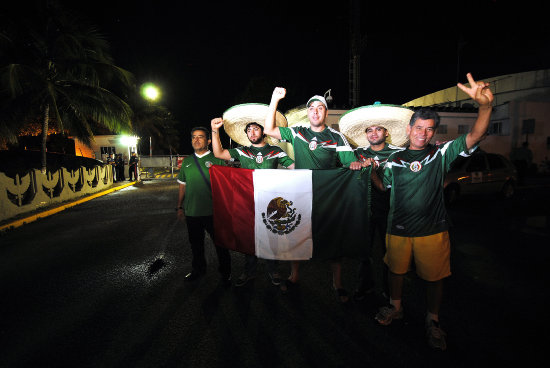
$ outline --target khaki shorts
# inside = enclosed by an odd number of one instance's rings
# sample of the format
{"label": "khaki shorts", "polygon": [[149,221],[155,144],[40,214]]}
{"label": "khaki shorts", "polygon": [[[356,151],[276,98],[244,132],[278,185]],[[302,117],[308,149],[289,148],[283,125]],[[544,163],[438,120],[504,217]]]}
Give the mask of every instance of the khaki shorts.
{"label": "khaki shorts", "polygon": [[422,237],[404,237],[388,234],[386,234],[386,253],[384,257],[384,262],[388,265],[390,272],[400,275],[406,274],[411,268],[411,263],[414,258],[417,276],[427,281],[438,281],[450,275],[450,243],[448,231]]}

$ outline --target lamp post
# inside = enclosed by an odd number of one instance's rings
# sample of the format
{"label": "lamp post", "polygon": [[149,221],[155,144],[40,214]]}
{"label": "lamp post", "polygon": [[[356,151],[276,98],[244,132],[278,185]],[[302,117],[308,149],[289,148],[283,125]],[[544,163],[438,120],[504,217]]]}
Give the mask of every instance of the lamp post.
{"label": "lamp post", "polygon": [[[152,103],[160,99],[161,95],[160,90],[155,84],[151,83],[144,83],[141,87],[140,91],[143,98]],[[149,152],[150,157],[152,157],[152,138],[150,135],[149,140],[150,147]]]}

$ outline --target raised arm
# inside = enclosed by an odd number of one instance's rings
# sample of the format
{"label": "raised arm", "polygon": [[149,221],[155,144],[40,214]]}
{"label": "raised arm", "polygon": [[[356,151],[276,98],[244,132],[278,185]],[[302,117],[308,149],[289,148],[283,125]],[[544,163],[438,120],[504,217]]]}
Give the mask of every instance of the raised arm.
{"label": "raised arm", "polygon": [[276,114],[279,101],[286,96],[286,89],[280,87],[276,87],[273,92],[267,115],[265,120],[264,133],[274,138],[281,140],[281,136],[279,128],[276,124]]}
{"label": "raised arm", "polygon": [[480,141],[484,139],[489,126],[491,113],[492,113],[492,104],[494,97],[489,87],[489,84],[481,81],[476,82],[470,72],[466,75],[471,87],[467,87],[459,82],[457,86],[479,104],[478,116],[471,130],[466,137],[466,144],[468,149],[470,149]]}
{"label": "raised arm", "polygon": [[231,160],[231,155],[227,149],[223,149],[221,141],[219,135],[219,129],[223,124],[223,118],[215,118],[211,120],[212,140],[212,146],[214,157],[225,160]]}

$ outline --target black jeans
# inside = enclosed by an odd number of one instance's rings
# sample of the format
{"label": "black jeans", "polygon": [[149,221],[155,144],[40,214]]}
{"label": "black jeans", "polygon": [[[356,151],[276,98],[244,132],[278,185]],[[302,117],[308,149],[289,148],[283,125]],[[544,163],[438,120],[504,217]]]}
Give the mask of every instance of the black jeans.
{"label": "black jeans", "polygon": [[[186,221],[188,230],[188,234],[192,252],[192,269],[197,272],[204,273],[206,272],[206,262],[204,246],[205,232],[206,230],[212,239],[214,239],[213,216],[200,216],[196,217],[186,216]],[[219,265],[218,269],[222,276],[227,277],[231,274],[231,262],[229,250],[221,247],[215,246]]]}
{"label": "black jeans", "polygon": [[387,216],[371,216],[370,223],[368,245],[368,254],[366,258],[361,260],[358,270],[359,282],[358,290],[367,291],[377,286],[381,288],[383,292],[387,292],[388,287],[387,278],[387,267],[383,261],[383,258],[386,251],[385,241],[387,224]]}

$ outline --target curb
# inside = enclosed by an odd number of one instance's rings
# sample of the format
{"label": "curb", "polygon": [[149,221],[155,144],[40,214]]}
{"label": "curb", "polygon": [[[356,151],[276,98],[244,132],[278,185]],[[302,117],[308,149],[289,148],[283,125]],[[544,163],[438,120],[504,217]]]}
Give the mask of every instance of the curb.
{"label": "curb", "polygon": [[75,201],[32,215],[0,226],[0,232],[16,228],[35,221],[41,218],[47,217],[62,211],[66,209],[99,197],[113,192],[127,187],[133,185],[137,183],[137,180],[132,182],[128,183],[105,190]]}

